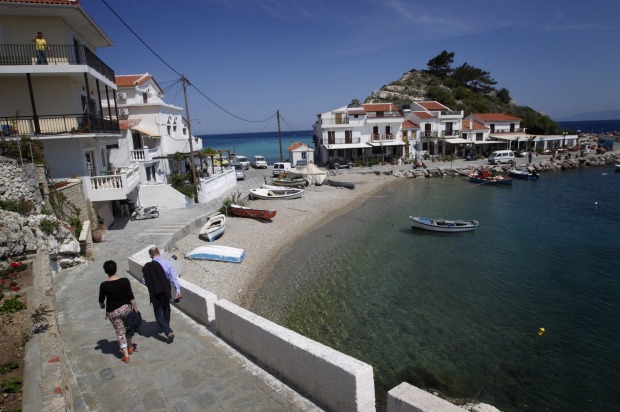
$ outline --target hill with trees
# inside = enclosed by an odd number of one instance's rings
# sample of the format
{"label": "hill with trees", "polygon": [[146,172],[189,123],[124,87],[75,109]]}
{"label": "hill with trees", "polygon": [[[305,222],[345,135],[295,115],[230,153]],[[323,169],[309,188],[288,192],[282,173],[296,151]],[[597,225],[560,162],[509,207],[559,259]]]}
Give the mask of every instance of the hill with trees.
{"label": "hill with trees", "polygon": [[416,100],[435,100],[454,110],[464,110],[464,116],[474,113],[506,113],[522,118],[521,126],[527,128],[528,133],[535,134],[560,134],[560,128],[550,117],[527,106],[519,106],[512,99],[509,91],[505,88],[496,88],[497,82],[492,78],[490,73],[465,62],[459,66],[453,67],[455,53],[444,50],[438,55],[428,61],[426,69],[422,70],[413,69],[403,75],[400,79],[383,86],[366,98],[365,103],[385,101],[392,102],[402,108]]}

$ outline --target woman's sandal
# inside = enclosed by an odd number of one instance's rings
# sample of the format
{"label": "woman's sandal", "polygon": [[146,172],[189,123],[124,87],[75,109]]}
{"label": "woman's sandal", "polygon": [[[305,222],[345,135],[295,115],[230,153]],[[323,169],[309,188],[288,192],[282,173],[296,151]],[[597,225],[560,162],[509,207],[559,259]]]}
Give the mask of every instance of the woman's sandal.
{"label": "woman's sandal", "polygon": [[128,356],[126,357],[122,357],[121,359],[124,363],[128,363],[130,362],[130,358]]}
{"label": "woman's sandal", "polygon": [[133,346],[129,346],[127,350],[128,350],[128,354],[130,354],[130,355],[134,353],[135,350],[134,350]]}

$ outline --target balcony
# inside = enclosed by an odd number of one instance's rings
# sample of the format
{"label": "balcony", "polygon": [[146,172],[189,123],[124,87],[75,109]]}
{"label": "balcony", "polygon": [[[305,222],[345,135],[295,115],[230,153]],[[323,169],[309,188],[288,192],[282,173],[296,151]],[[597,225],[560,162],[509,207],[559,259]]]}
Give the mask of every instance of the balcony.
{"label": "balcony", "polygon": [[133,162],[139,162],[143,163],[148,162],[153,162],[154,158],[160,155],[160,148],[142,148],[144,149],[132,150],[130,154],[130,160]]}
{"label": "balcony", "polygon": [[432,137],[438,137],[439,135],[440,134],[436,131],[422,131],[421,133],[420,131],[420,136],[423,137],[427,138]]}
{"label": "balcony", "polygon": [[140,183],[140,165],[137,164],[132,166],[120,168],[114,174],[102,176],[83,177],[85,194],[92,201],[100,201],[119,200],[126,199],[128,194]]}
{"label": "balcony", "polygon": [[459,119],[463,117],[463,111],[444,110],[439,112],[439,118],[445,119],[446,118],[459,118]]}
{"label": "balcony", "polygon": [[349,118],[329,118],[327,119],[321,119],[321,124],[324,125],[348,125],[349,123]]}
{"label": "balcony", "polygon": [[358,144],[362,141],[361,140],[358,136],[357,138],[328,138],[328,143],[329,145],[338,144]]}
{"label": "balcony", "polygon": [[372,112],[367,114],[367,119],[372,119],[375,121],[383,119],[390,121],[397,118],[402,118],[405,116],[401,113],[397,112]]}
{"label": "balcony", "polygon": [[[89,49],[82,45],[54,45],[48,44],[48,48],[46,53],[48,65],[87,65],[105,77],[105,78],[114,83],[115,79],[114,71],[100,59]],[[37,62],[35,44],[0,44],[0,65],[35,65]]]}
{"label": "balcony", "polygon": [[395,140],[395,135],[390,133],[382,133],[380,134],[372,134],[371,137],[371,141],[374,142],[388,141]]}
{"label": "balcony", "polygon": [[454,130],[450,131],[446,130],[442,130],[444,131],[441,131],[441,136],[443,137],[458,136],[456,137],[460,136],[460,130]]}
{"label": "balcony", "polygon": [[0,133],[4,136],[33,136],[75,134],[110,133],[120,133],[118,120],[114,120],[106,119],[100,116],[85,114],[65,114],[61,115],[23,116],[0,117]]}

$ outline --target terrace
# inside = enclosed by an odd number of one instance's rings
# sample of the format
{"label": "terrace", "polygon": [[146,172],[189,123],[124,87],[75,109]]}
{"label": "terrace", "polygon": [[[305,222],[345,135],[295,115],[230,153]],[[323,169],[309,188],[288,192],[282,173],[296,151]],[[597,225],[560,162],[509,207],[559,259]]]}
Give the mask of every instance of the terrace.
{"label": "terrace", "polygon": [[118,119],[107,119],[101,116],[97,116],[89,114],[60,114],[58,115],[20,116],[0,117],[0,134],[7,137],[73,134],[108,133],[118,133],[120,132]]}
{"label": "terrace", "polygon": [[[115,75],[113,70],[100,59],[89,49],[82,45],[58,45],[48,44],[48,48],[46,53],[49,66],[76,65],[85,65],[95,70],[111,82],[115,82]],[[34,44],[0,44],[0,66],[11,66],[36,65],[37,60],[35,46]],[[45,66],[36,66],[40,68]]]}

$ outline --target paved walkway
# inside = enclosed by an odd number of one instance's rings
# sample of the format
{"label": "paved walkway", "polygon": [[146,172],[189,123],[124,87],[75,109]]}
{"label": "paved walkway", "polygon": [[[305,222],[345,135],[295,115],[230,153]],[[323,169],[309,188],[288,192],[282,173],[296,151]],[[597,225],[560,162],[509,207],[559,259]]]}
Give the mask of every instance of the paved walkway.
{"label": "paved walkway", "polygon": [[[129,276],[141,312],[146,323],[142,329],[142,336],[137,335],[133,338],[137,348],[128,364],[122,363],[113,328],[98,304],[98,285],[107,278],[102,269],[103,261],[111,259],[117,261],[121,276],[127,272],[127,257],[150,244],[162,245],[183,226],[204,213],[211,213],[221,205],[221,199],[207,204],[195,205],[185,209],[161,210],[160,218],[134,222],[123,219],[107,232],[102,243],[95,244],[93,263],[62,272],[54,281],[57,292],[57,309],[60,315],[60,330],[67,357],[79,390],[74,393],[74,405],[76,411],[169,411],[173,410],[186,411],[213,410],[230,411],[304,411],[319,410],[316,406],[253,364],[222,341],[204,326],[198,324],[173,307],[171,325],[175,332],[175,341],[169,345],[155,323],[146,288]],[[244,186],[257,186],[255,179],[248,179],[233,190],[242,190]],[[254,177],[262,182],[262,173]]]}

